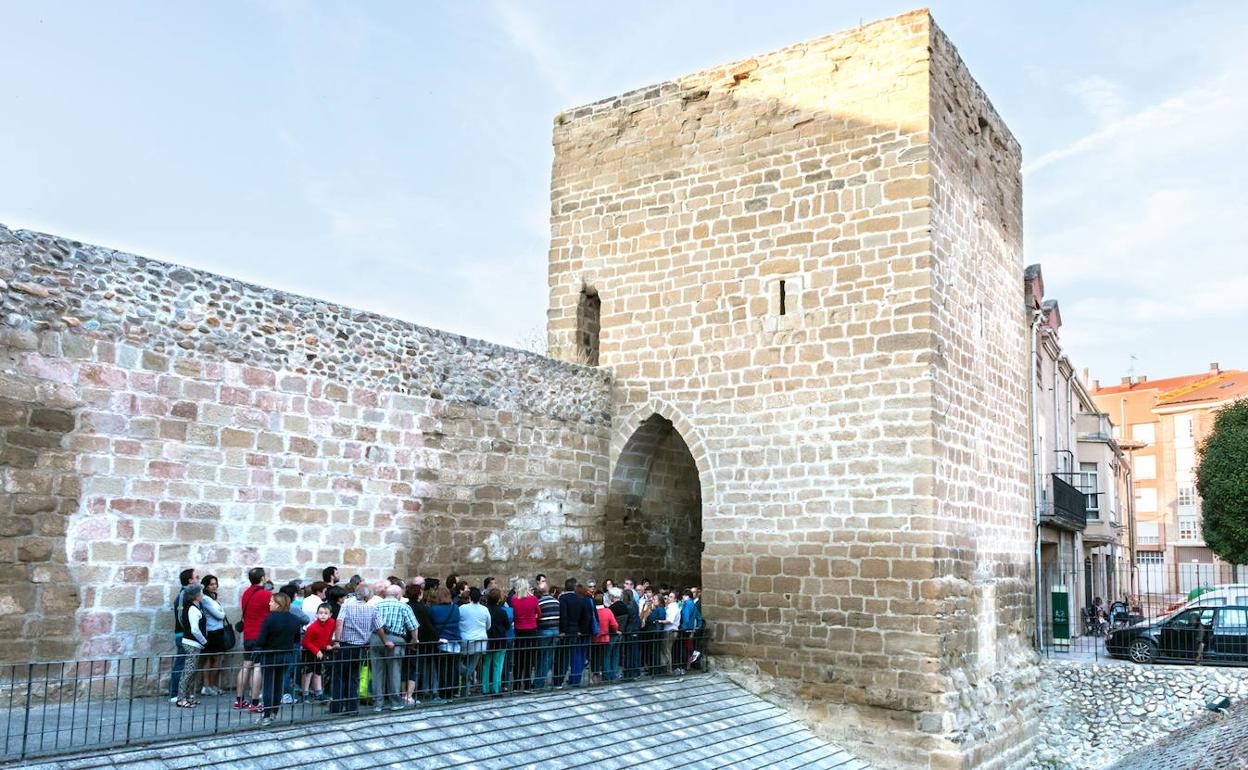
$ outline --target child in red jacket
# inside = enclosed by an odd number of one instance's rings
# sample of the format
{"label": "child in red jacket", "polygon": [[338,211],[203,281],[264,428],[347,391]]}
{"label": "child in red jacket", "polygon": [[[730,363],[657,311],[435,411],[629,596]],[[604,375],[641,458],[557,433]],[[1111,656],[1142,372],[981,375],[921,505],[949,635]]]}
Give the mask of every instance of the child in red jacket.
{"label": "child in red jacket", "polygon": [[322,683],[323,665],[327,655],[334,648],[333,639],[336,623],[332,617],[329,604],[323,603],[316,609],[316,618],[305,629],[302,642],[304,671],[302,682],[304,694],[311,693],[308,697],[318,700],[324,700]]}

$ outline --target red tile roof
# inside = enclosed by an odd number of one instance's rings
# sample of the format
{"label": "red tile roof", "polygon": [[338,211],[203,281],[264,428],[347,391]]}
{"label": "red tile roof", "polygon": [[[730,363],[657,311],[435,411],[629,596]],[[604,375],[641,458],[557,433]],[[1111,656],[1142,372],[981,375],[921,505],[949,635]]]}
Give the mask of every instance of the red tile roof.
{"label": "red tile roof", "polygon": [[1180,376],[1156,380],[1151,380],[1125,385],[1106,386],[1092,390],[1091,395],[1096,396],[1138,391],[1157,390],[1168,391],[1187,386],[1213,376],[1213,372],[1204,372],[1199,374]]}
{"label": "red tile roof", "polygon": [[1157,405],[1159,407],[1201,403],[1206,402],[1216,403],[1238,398],[1248,397],[1248,371],[1231,371],[1223,372],[1194,383],[1174,389],[1160,395]]}

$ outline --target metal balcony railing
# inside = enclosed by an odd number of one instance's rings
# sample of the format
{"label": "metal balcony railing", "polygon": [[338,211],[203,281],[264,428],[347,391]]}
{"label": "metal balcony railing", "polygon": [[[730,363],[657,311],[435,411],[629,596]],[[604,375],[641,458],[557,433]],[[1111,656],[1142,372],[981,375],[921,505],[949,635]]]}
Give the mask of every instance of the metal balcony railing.
{"label": "metal balcony railing", "polygon": [[1084,531],[1087,526],[1086,498],[1083,492],[1062,478],[1061,474],[1053,473],[1050,477],[1052,493],[1051,498],[1052,504],[1041,516],[1041,523],[1072,531]]}

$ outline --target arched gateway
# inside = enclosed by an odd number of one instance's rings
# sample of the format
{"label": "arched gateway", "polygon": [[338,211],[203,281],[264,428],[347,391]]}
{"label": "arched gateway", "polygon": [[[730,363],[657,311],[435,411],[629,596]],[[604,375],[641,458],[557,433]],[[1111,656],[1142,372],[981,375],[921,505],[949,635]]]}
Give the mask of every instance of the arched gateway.
{"label": "arched gateway", "polygon": [[653,582],[683,587],[700,584],[702,550],[702,495],[698,468],[685,439],[669,419],[655,413],[641,423],[629,438],[620,454],[612,473],[606,512],[606,560],[611,574],[647,577]]}

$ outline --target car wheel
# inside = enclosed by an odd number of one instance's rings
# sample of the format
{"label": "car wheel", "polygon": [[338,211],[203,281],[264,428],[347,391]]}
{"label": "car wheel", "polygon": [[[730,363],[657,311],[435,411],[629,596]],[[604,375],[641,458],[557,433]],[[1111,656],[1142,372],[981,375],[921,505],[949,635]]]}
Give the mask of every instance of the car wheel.
{"label": "car wheel", "polygon": [[1147,639],[1136,639],[1131,642],[1128,648],[1128,654],[1131,660],[1137,663],[1149,663],[1153,661],[1156,656],[1157,649],[1154,643]]}

